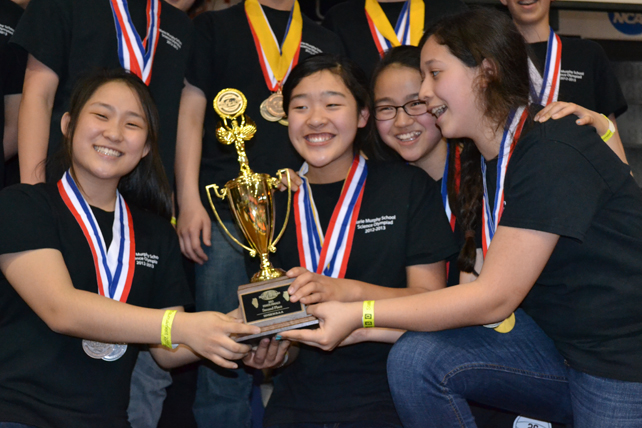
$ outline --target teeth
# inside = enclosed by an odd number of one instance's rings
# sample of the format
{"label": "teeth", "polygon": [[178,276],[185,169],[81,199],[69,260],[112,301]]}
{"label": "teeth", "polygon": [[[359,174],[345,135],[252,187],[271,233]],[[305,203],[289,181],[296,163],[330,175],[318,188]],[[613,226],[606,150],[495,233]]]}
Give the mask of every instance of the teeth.
{"label": "teeth", "polygon": [[319,143],[327,141],[331,139],[332,138],[332,134],[312,134],[314,135],[310,135],[306,136],[306,139],[312,143]]}
{"label": "teeth", "polygon": [[447,107],[444,105],[437,107],[431,109],[431,114],[438,118],[441,115],[446,111]]}
{"label": "teeth", "polygon": [[417,138],[422,133],[419,131],[415,131],[413,132],[409,132],[402,134],[396,135],[396,138],[402,141],[408,141]]}
{"label": "teeth", "polygon": [[109,156],[117,157],[121,157],[122,153],[116,150],[101,146],[94,146],[94,150],[101,154]]}
{"label": "teeth", "polygon": [[524,1],[519,1],[518,4],[523,5],[530,5],[536,3],[537,0],[522,0]]}

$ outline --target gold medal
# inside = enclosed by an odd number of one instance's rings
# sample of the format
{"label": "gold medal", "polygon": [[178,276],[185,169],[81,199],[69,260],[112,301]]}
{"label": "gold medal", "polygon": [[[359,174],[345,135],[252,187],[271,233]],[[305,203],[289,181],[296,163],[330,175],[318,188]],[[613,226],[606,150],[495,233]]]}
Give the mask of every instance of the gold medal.
{"label": "gold medal", "polygon": [[243,114],[247,105],[247,99],[241,92],[235,89],[228,88],[219,92],[213,102],[214,108],[218,115],[224,118],[233,119]]}
{"label": "gold medal", "polygon": [[284,126],[288,126],[288,122],[285,118],[285,113],[283,107],[283,96],[280,90],[279,91],[270,95],[267,99],[263,101],[260,107],[260,111],[263,118],[271,122],[278,122]]}
{"label": "gold medal", "polygon": [[271,122],[276,122],[280,120],[281,118],[280,116],[276,116],[271,113],[271,109],[268,108],[268,100],[271,98],[268,98],[261,103],[260,108],[260,112],[263,118],[268,121]]}

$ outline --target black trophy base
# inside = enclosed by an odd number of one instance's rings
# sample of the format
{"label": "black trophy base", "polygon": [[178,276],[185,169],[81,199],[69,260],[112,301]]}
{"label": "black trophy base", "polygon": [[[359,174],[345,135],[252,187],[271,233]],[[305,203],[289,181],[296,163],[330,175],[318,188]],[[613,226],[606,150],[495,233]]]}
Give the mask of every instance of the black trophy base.
{"label": "black trophy base", "polygon": [[261,338],[274,335],[284,331],[318,325],[318,320],[307,313],[306,306],[299,302],[291,302],[287,291],[290,285],[295,280],[285,277],[242,285],[238,289],[238,294],[241,312],[245,323],[261,327],[261,333],[234,337],[237,342],[258,342]]}

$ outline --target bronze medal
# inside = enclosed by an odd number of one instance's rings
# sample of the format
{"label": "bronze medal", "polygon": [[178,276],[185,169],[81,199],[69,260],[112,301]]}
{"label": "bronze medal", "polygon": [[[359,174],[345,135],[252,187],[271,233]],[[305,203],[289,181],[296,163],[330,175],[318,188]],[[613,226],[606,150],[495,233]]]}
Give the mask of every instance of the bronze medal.
{"label": "bronze medal", "polygon": [[260,108],[260,112],[262,117],[266,120],[270,122],[275,122],[280,121],[281,117],[273,115],[268,107],[268,102],[270,98],[268,98],[261,103]]}

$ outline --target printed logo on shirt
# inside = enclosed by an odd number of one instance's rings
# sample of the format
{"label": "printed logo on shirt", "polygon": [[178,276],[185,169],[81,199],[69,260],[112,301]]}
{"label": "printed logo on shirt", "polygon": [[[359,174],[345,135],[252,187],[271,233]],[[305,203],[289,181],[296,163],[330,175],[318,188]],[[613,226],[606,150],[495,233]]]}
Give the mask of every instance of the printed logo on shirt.
{"label": "printed logo on shirt", "polygon": [[136,252],[135,262],[136,260],[136,266],[142,266],[154,269],[158,263],[159,259],[157,255],[150,254],[145,252]]}
{"label": "printed logo on shirt", "polygon": [[160,29],[160,33],[162,37],[166,40],[167,44],[174,48],[174,49],[179,50],[182,48],[182,41],[176,37],[172,35],[166,31],[162,29]]}
{"label": "printed logo on shirt", "polygon": [[300,48],[310,55],[314,55],[319,54],[324,52],[319,48],[308,43],[302,41],[300,44]]}
{"label": "printed logo on shirt", "polygon": [[12,36],[14,32],[14,28],[4,24],[0,24],[0,36]]}
{"label": "printed logo on shirt", "polygon": [[390,216],[384,216],[386,215],[374,218],[362,219],[357,220],[356,225],[357,230],[363,230],[365,234],[380,231],[384,231],[388,228],[393,227],[396,220],[396,215]]}
{"label": "printed logo on shirt", "polygon": [[568,70],[564,70],[562,69],[560,73],[560,79],[563,81],[575,82],[580,81],[582,80],[585,74],[583,71]]}

